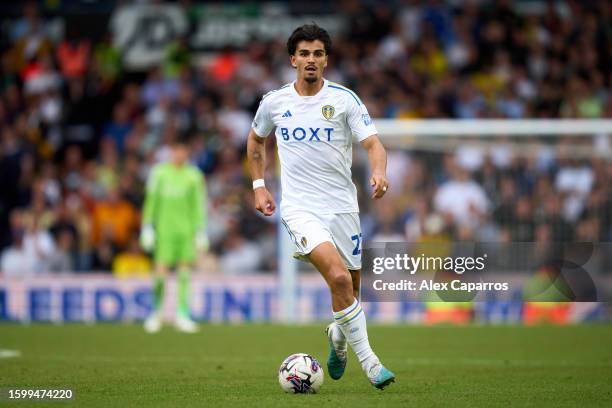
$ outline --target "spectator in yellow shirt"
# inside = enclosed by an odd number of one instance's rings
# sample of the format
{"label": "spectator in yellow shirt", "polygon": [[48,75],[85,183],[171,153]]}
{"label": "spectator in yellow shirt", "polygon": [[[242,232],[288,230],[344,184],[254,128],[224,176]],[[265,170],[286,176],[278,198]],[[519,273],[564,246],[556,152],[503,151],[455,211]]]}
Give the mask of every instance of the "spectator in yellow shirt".
{"label": "spectator in yellow shirt", "polygon": [[140,277],[147,277],[151,275],[152,265],[151,260],[141,251],[137,236],[132,236],[129,243],[127,250],[119,253],[114,259],[112,265],[112,270],[114,275],[119,278]]}

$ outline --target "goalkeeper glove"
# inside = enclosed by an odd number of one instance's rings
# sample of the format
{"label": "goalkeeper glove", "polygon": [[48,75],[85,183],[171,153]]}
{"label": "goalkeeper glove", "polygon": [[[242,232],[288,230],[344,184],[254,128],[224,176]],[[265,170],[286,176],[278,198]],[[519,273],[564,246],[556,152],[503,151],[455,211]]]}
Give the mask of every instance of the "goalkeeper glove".
{"label": "goalkeeper glove", "polygon": [[155,231],[152,225],[148,224],[142,225],[140,236],[140,242],[141,246],[145,251],[150,252],[153,250],[155,243]]}
{"label": "goalkeeper glove", "polygon": [[196,233],[195,237],[195,241],[196,247],[198,251],[208,251],[209,247],[209,240],[207,235],[205,231],[201,230]]}

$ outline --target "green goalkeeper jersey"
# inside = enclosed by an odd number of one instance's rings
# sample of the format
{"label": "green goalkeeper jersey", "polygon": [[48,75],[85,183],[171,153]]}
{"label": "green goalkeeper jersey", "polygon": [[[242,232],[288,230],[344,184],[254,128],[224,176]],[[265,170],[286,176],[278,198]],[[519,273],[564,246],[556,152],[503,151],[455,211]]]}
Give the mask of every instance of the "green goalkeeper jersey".
{"label": "green goalkeeper jersey", "polygon": [[147,182],[142,224],[149,224],[154,226],[156,233],[171,237],[193,237],[196,232],[205,228],[207,220],[207,201],[205,197],[206,191],[205,181],[199,170],[194,165],[186,165],[179,167],[170,163],[155,165]]}

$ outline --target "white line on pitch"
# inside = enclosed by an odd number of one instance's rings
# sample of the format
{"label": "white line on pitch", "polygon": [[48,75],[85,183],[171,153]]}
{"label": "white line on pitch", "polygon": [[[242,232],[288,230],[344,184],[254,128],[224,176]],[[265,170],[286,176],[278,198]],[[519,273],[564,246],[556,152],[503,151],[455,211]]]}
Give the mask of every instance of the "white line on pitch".
{"label": "white line on pitch", "polygon": [[1,349],[0,350],[0,359],[5,359],[12,358],[21,357],[21,353],[19,350]]}

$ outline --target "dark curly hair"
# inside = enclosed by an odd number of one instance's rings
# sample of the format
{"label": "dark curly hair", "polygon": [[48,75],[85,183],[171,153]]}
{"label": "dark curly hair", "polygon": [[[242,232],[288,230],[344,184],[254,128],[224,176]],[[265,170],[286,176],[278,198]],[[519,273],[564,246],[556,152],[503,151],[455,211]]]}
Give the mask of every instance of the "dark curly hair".
{"label": "dark curly hair", "polygon": [[312,24],[305,24],[295,29],[287,41],[287,50],[290,55],[294,55],[296,51],[298,43],[302,41],[311,41],[320,40],[324,45],[326,55],[330,53],[332,44],[331,38],[326,30],[320,27],[315,23]]}

